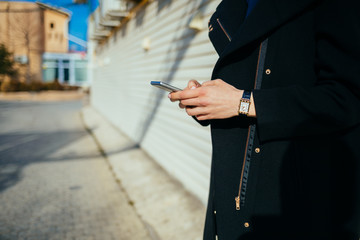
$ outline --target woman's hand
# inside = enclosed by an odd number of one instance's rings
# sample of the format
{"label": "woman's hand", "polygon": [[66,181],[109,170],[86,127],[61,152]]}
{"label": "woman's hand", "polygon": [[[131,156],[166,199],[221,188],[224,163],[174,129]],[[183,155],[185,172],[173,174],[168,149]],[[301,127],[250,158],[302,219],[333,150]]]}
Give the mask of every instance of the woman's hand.
{"label": "woman's hand", "polygon": [[[194,80],[191,80],[188,85],[183,91],[175,92],[169,94],[170,101],[180,101],[179,106],[182,108],[186,108],[186,112],[191,116],[195,116],[198,120],[221,119],[225,119],[239,115],[238,114],[239,103],[244,90],[240,90],[226,83],[220,79],[209,81],[201,84]],[[255,111],[253,108],[254,114],[255,116]]]}
{"label": "woman's hand", "polygon": [[[194,80],[190,80],[188,83],[187,87],[183,90],[197,89],[195,88],[201,87],[201,85],[198,81]],[[181,100],[179,103],[179,107],[183,109],[187,107],[181,103]],[[171,96],[169,93],[169,97],[171,100]],[[172,99],[171,101],[173,101]],[[175,99],[174,101],[176,101]]]}

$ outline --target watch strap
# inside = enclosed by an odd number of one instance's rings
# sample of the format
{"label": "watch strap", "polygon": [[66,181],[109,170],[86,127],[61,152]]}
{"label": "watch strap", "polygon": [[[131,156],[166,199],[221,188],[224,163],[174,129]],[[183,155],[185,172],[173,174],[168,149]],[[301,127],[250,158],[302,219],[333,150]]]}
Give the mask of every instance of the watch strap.
{"label": "watch strap", "polygon": [[247,90],[244,90],[242,97],[242,99],[247,100],[249,101],[251,97],[251,91]]}

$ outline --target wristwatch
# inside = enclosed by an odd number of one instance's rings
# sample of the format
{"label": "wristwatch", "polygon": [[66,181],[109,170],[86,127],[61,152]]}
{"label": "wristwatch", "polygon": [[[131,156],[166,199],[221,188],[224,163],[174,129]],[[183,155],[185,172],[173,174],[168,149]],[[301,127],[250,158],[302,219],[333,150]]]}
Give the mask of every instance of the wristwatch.
{"label": "wristwatch", "polygon": [[242,97],[240,100],[240,102],[238,112],[239,115],[248,115],[249,113],[250,105],[251,91],[245,90],[244,91]]}

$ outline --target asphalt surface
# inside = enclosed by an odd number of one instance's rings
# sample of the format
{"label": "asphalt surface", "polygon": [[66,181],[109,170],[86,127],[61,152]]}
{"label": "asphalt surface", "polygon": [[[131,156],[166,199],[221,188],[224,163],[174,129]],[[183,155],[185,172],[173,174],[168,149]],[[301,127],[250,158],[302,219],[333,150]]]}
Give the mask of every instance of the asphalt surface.
{"label": "asphalt surface", "polygon": [[97,239],[144,240],[149,239],[146,228],[134,209],[126,194],[116,181],[106,161],[101,155],[95,141],[84,128],[80,114],[82,106],[82,100],[77,101],[53,102],[0,101],[0,239],[62,239]]}

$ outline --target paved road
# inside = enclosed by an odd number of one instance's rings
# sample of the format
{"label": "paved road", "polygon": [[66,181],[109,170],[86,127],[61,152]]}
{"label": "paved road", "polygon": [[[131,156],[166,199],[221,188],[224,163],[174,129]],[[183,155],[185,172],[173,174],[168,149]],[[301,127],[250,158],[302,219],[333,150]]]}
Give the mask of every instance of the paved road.
{"label": "paved road", "polygon": [[79,112],[82,106],[82,101],[56,102],[12,102],[0,101],[0,239],[45,239],[97,239],[101,240],[114,239],[125,240],[148,239],[148,234],[126,197],[115,180],[105,160],[101,156],[91,136],[84,130]]}

